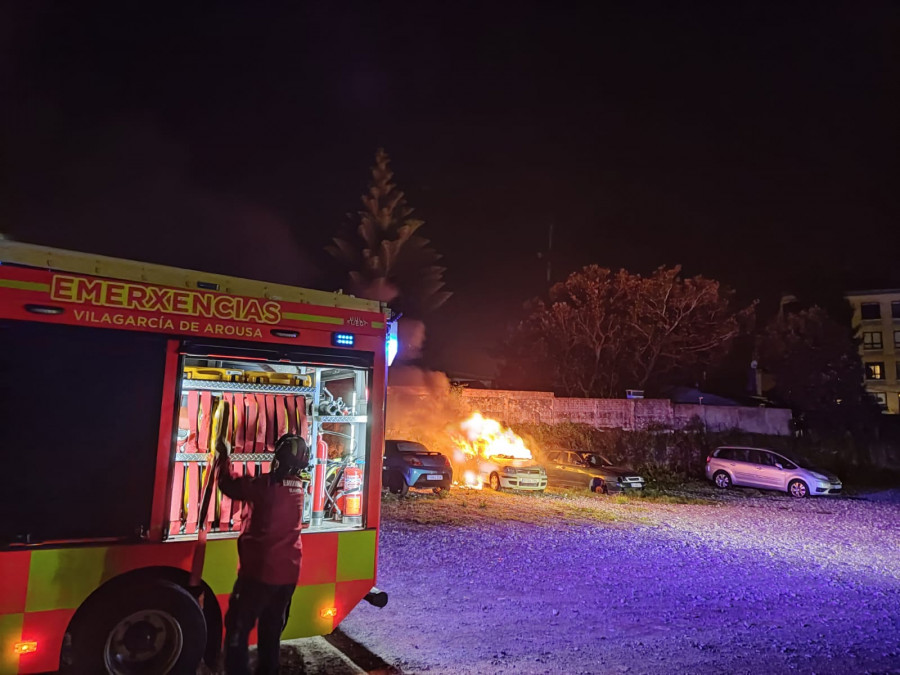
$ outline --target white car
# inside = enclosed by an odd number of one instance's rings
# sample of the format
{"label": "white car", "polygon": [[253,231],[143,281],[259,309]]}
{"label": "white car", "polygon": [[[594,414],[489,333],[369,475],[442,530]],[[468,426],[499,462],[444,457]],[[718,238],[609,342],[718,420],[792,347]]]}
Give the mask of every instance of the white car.
{"label": "white car", "polygon": [[532,459],[518,459],[503,455],[495,455],[488,459],[478,459],[478,478],[482,484],[488,484],[493,490],[509,489],[520,490],[543,491],[547,486],[547,475],[545,469]]}
{"label": "white car", "polygon": [[744,447],[719,447],[707,458],[706,477],[723,490],[733,485],[783,491],[796,498],[802,498],[814,495],[836,495],[842,492],[842,483],[837,476],[827,471],[816,468],[807,460],[762,448]]}

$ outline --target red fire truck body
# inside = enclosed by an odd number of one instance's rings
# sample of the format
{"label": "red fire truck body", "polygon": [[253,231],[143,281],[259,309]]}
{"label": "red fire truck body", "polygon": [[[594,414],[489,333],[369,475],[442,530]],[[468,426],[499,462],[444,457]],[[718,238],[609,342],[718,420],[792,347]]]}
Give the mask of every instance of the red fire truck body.
{"label": "red fire truck body", "polygon": [[[0,673],[36,673],[69,667],[76,672],[193,672],[201,656],[212,662],[221,646],[222,620],[237,569],[236,541],[244,511],[214,489],[212,452],[217,433],[231,442],[233,471],[254,476],[269,469],[275,439],[284,432],[302,433],[316,451],[308,473],[302,566],[284,638],[328,634],[375,585],[389,314],[381,304],[343,295],[0,241],[0,454],[5,470],[0,500]],[[217,410],[229,406],[228,428],[217,428]]]}

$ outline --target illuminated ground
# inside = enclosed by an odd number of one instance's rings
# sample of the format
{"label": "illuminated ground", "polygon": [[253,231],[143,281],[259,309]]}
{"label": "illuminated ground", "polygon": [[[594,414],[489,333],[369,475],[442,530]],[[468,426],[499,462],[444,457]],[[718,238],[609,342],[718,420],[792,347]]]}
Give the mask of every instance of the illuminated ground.
{"label": "illuminated ground", "polygon": [[345,632],[405,673],[589,673],[608,672],[649,673],[900,672],[900,500],[885,494],[879,502],[847,498],[798,501],[756,491],[721,494],[699,487],[685,494],[656,501],[577,494],[517,495],[459,490],[443,500],[423,493],[409,500],[387,499],[381,541],[379,584],[390,592],[390,604],[382,610],[361,604],[342,625]]}

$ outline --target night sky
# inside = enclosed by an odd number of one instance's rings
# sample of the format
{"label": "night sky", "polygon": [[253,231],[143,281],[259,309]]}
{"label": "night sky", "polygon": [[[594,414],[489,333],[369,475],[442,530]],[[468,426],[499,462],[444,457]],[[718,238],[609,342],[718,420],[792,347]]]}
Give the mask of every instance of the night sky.
{"label": "night sky", "polygon": [[619,9],[545,3],[240,3],[54,3],[31,0],[0,9],[0,168],[0,230],[19,240],[280,281],[323,286],[328,263],[321,249],[359,202],[377,146],[391,152],[396,179],[427,224],[422,231],[443,255],[453,299],[429,321],[428,366],[467,372],[490,371],[489,352],[526,299],[545,290],[546,266],[538,257],[554,224],[553,280],[588,262],[646,273],[661,264],[683,264],[686,273],[716,277],[770,310],[783,289],[837,293],[843,287],[900,287],[898,169],[900,130],[900,6],[895,3],[624,3]]}

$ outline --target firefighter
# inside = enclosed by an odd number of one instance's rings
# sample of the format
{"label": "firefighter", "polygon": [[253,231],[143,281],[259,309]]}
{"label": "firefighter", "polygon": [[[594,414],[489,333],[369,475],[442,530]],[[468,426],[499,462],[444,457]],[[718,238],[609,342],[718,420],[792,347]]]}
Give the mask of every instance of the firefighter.
{"label": "firefighter", "polygon": [[271,472],[255,476],[232,477],[227,447],[223,442],[217,445],[219,468],[219,486],[223,494],[247,505],[238,542],[239,569],[225,618],[225,670],[228,675],[249,674],[248,653],[248,637],[254,625],[258,622],[258,673],[277,673],[281,635],[287,620],[292,595],[298,581],[301,559],[300,537],[303,508],[303,485],[298,475],[309,463],[309,450],[304,438],[294,434],[286,434],[277,440]]}

